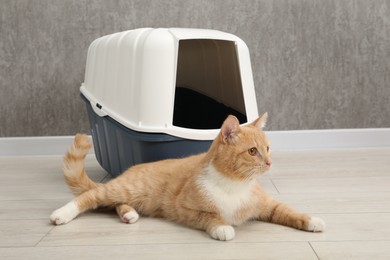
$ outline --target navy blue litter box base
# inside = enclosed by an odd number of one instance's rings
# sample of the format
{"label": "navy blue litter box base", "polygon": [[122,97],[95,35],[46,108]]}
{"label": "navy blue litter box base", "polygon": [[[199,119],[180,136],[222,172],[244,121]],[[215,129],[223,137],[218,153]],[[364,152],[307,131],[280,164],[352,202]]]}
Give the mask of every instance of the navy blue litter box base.
{"label": "navy blue litter box base", "polygon": [[93,141],[94,149],[96,157],[100,165],[114,178],[119,175],[131,166],[141,163],[156,161],[171,158],[180,158],[196,154],[207,151],[210,146],[212,141],[208,140],[204,141],[191,140],[160,133],[145,133],[132,130],[122,125],[108,116],[102,117],[98,116],[93,110],[89,101],[82,95],[81,96],[86,103]]}

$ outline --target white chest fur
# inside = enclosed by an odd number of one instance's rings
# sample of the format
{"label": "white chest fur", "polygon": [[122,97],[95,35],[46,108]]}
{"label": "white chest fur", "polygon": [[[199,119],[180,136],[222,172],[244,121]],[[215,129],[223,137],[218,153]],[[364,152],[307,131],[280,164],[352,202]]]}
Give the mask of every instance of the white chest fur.
{"label": "white chest fur", "polygon": [[246,182],[227,178],[217,171],[215,169],[212,165],[209,165],[206,171],[206,174],[199,178],[199,185],[210,199],[214,202],[220,214],[228,223],[228,224],[237,225],[241,224],[245,219],[239,218],[237,212],[245,206],[249,206],[255,202],[255,199],[252,192],[255,187],[257,180],[255,179]]}

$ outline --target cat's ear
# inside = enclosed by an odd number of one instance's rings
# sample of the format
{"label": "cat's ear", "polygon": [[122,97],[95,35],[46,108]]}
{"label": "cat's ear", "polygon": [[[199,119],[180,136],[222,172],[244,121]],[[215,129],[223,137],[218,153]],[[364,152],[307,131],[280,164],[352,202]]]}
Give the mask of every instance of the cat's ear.
{"label": "cat's ear", "polygon": [[234,140],[237,135],[239,131],[239,123],[238,119],[234,116],[233,115],[229,115],[225,120],[221,128],[221,138],[223,143],[228,143],[234,141]]}
{"label": "cat's ear", "polygon": [[255,120],[252,124],[260,129],[263,129],[266,125],[267,120],[268,116],[268,113],[266,112],[262,114],[259,118]]}

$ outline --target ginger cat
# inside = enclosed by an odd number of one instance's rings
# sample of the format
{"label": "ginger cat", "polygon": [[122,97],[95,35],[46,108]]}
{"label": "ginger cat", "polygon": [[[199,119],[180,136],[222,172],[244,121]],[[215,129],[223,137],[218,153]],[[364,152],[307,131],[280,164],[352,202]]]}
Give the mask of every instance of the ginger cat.
{"label": "ginger cat", "polygon": [[83,161],[92,144],[87,136],[78,134],[75,138],[64,159],[64,174],[66,182],[72,191],[78,196],[64,206],[54,211],[50,217],[51,222],[57,225],[65,224],[87,210],[99,207],[115,207],[120,219],[126,223],[135,223],[140,215],[165,218],[197,229],[204,230],[213,238],[219,240],[230,240],[234,238],[235,232],[233,226],[239,225],[248,220],[259,220],[288,226],[306,231],[319,232],[324,231],[325,225],[322,219],[296,212],[267,195],[258,182],[257,177],[267,171],[272,164],[269,143],[262,130],[266,123],[267,112],[252,123],[241,127],[236,117],[230,116],[225,120],[219,134],[213,142],[208,152],[181,159],[170,159],[156,162],[141,164],[131,167],[121,175],[105,184],[95,183],[87,176],[84,168]]}

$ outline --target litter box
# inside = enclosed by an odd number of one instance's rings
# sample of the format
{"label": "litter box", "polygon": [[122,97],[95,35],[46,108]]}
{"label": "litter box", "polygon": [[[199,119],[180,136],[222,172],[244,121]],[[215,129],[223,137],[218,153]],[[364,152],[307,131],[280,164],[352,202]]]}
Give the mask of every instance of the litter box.
{"label": "litter box", "polygon": [[101,166],[111,175],[115,177],[131,166],[136,164],[170,158],[179,158],[207,151],[212,141],[216,137],[223,122],[229,114],[235,115],[242,124],[255,120],[258,116],[256,99],[250,60],[249,51],[245,43],[235,35],[214,30],[171,28],[142,28],[117,33],[101,37],[92,42],[88,50],[85,76],[85,80],[80,89],[82,98],[86,103],[96,157]]}

